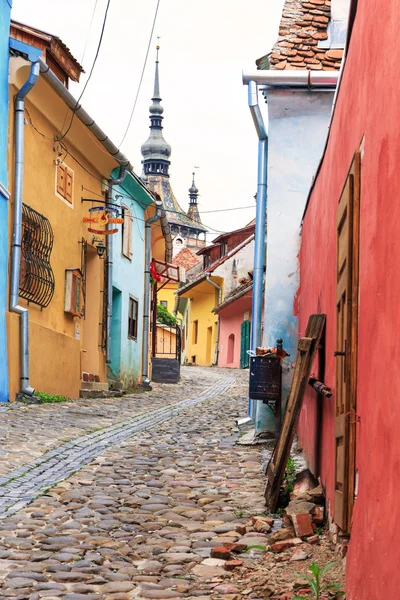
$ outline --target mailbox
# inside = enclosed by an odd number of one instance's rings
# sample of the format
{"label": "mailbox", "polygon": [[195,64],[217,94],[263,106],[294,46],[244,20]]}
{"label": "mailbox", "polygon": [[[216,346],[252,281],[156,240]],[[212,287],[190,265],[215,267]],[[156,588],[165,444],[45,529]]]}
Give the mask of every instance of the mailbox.
{"label": "mailbox", "polygon": [[282,373],[280,357],[272,355],[264,356],[254,356],[250,358],[249,398],[253,400],[262,400],[273,408],[280,404],[281,394],[281,373]]}

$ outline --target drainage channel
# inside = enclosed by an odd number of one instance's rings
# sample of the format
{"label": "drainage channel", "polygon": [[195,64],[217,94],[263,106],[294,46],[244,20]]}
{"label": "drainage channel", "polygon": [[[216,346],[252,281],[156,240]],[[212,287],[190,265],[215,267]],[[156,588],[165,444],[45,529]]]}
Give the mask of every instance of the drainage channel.
{"label": "drainage channel", "polygon": [[134,418],[91,433],[63,444],[35,460],[11,472],[7,476],[0,479],[0,519],[11,516],[23,508],[31,501],[70,476],[101,454],[105,449],[153,427],[176,416],[183,410],[216,397],[228,390],[233,384],[235,380],[231,378],[224,378],[194,397],[186,399],[146,414],[138,415]]}

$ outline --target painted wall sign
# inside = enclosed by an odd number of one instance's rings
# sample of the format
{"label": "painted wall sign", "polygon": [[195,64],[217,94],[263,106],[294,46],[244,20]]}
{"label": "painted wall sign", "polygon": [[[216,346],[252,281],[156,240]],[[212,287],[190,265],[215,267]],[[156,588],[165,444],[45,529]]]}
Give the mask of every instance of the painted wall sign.
{"label": "painted wall sign", "polygon": [[83,217],[83,222],[97,225],[98,228],[89,227],[87,232],[100,235],[108,235],[118,233],[118,228],[106,229],[109,224],[124,224],[124,219],[118,216],[120,212],[116,209],[102,206],[96,206],[89,209],[90,217]]}

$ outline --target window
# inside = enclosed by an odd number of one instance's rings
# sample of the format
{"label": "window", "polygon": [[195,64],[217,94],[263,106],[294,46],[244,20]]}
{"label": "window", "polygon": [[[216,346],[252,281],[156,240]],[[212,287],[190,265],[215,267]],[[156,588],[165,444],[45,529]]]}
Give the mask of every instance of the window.
{"label": "window", "polygon": [[81,307],[82,285],[82,273],[77,269],[66,269],[65,288],[65,298],[64,311],[72,315],[77,316],[81,316]]}
{"label": "window", "polygon": [[128,338],[137,340],[137,333],[138,311],[138,301],[130,296],[129,300],[128,323]]}
{"label": "window", "polygon": [[182,351],[184,351],[185,350],[186,334],[185,326],[184,328],[183,326],[182,333],[181,341]]}
{"label": "window", "polygon": [[133,220],[132,213],[129,208],[122,206],[123,213],[123,217],[124,221],[122,227],[122,255],[131,261],[132,255],[132,226]]}
{"label": "window", "polygon": [[164,300],[160,301],[160,304],[166,308],[167,310],[168,306],[168,302]]}
{"label": "window", "polygon": [[193,339],[192,343],[195,344],[197,344],[198,340],[198,320],[194,320],[196,321],[193,321]]}
{"label": "window", "polygon": [[57,175],[56,190],[59,195],[72,205],[73,201],[73,192],[74,174],[72,170],[64,163],[60,162],[56,167],[57,171]]}
{"label": "window", "polygon": [[27,205],[23,204],[22,209],[22,228],[19,295],[29,302],[35,303],[43,308],[47,307],[53,298],[55,286],[55,279],[50,262],[50,258],[53,246],[54,237],[51,225],[48,219]]}
{"label": "window", "polygon": [[203,261],[204,263],[204,268],[206,268],[210,266],[211,262],[210,255],[204,255]]}
{"label": "window", "polygon": [[221,244],[219,248],[220,256],[221,257],[225,256],[227,252],[227,244],[226,242],[222,244]]}

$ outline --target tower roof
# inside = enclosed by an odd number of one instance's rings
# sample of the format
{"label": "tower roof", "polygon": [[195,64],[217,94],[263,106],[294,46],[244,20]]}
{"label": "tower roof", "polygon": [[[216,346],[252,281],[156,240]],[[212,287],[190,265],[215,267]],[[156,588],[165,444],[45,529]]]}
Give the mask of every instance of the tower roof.
{"label": "tower roof", "polygon": [[197,200],[199,191],[195,184],[194,177],[195,179],[195,174],[193,171],[193,178],[191,187],[189,189],[189,199],[190,197],[189,204],[188,217],[193,221],[198,224],[202,227],[201,217],[198,208],[198,204]]}
{"label": "tower roof", "polygon": [[[178,226],[187,230],[189,237],[195,237],[199,234],[207,231],[203,226],[199,217],[185,213],[179,204],[172,190],[168,172],[170,163],[171,147],[164,139],[162,131],[163,108],[161,104],[159,77],[159,46],[157,46],[157,53],[155,67],[154,91],[150,108],[150,134],[148,140],[142,145],[141,150],[143,157],[143,169],[146,182],[150,189],[160,195],[167,215],[168,223]],[[197,187],[191,193],[196,195],[196,206],[197,214]]]}
{"label": "tower roof", "polygon": [[159,79],[159,62],[158,58],[159,46],[157,46],[157,53],[155,67],[155,73],[154,90],[151,104],[149,109],[150,115],[150,135],[146,142],[142,145],[141,150],[143,158],[144,174],[147,175],[151,173],[159,173],[168,176],[168,168],[170,164],[171,147],[164,138],[162,131],[163,109],[161,102]]}

